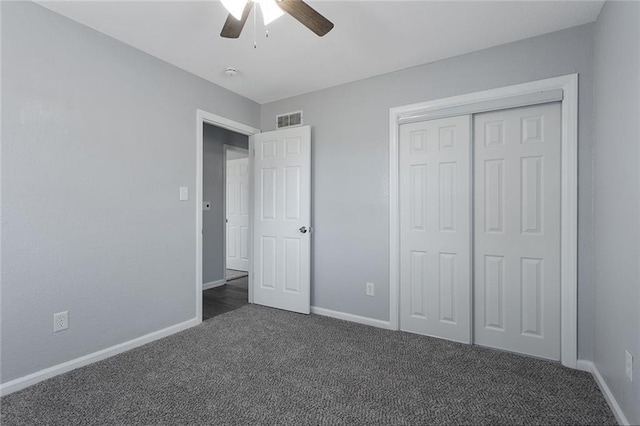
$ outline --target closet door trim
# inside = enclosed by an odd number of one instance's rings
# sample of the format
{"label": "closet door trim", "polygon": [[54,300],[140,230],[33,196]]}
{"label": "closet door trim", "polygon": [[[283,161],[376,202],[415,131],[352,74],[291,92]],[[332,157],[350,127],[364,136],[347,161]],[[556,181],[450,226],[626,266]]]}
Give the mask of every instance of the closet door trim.
{"label": "closet door trim", "polygon": [[389,317],[390,329],[399,330],[399,303],[400,255],[399,236],[399,126],[401,119],[413,116],[465,105],[494,102],[500,99],[562,89],[561,148],[561,340],[561,364],[571,368],[577,368],[577,191],[578,177],[577,173],[578,151],[578,73],[562,76],[457,96],[391,108],[389,114],[389,174],[390,196],[389,229],[390,234],[389,283]]}

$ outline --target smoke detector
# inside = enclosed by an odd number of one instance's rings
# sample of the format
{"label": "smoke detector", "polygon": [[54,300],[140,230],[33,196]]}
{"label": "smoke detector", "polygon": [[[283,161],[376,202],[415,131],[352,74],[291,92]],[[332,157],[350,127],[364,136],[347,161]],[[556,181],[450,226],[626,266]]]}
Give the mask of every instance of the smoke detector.
{"label": "smoke detector", "polygon": [[237,75],[237,71],[235,68],[231,67],[227,67],[225,70],[225,74],[229,77],[233,77],[233,76]]}

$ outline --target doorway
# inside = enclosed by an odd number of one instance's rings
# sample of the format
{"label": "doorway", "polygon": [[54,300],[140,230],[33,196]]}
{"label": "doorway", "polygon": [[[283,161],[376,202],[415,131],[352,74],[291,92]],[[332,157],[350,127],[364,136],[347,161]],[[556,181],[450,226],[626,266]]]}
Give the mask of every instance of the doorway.
{"label": "doorway", "polygon": [[313,229],[310,222],[311,201],[311,131],[309,126],[301,126],[261,133],[258,129],[197,109],[196,195],[196,318],[201,321],[203,317],[203,228],[203,187],[204,125],[209,124],[248,136],[249,154],[249,231],[249,268],[247,280],[248,302],[304,313],[310,313],[310,242]]}
{"label": "doorway", "polygon": [[[564,366],[576,368],[577,356],[577,74],[544,80],[390,109],[390,324],[392,329],[400,329],[403,315],[403,295],[401,284],[402,269],[419,278],[438,271],[433,285],[437,295],[435,322],[442,328],[464,330],[460,335],[439,335],[449,339],[495,346],[479,333],[475,326],[482,323],[486,316],[476,302],[480,299],[474,295],[482,281],[477,279],[479,273],[484,274],[486,289],[504,299],[502,306],[519,309],[519,321],[526,329],[519,329],[517,335],[527,334],[534,340],[543,328],[548,332],[548,320],[553,322],[559,336],[550,356],[507,346],[506,349],[560,360]],[[558,201],[553,209],[557,215],[557,229],[548,231],[558,239],[553,243],[559,253],[549,265],[537,255],[518,253],[520,261],[527,260],[516,268],[522,276],[519,294],[505,295],[505,277],[500,278],[501,265],[497,258],[505,254],[483,252],[476,240],[483,239],[475,233],[485,225],[478,223],[478,205],[472,194],[478,197],[477,183],[487,179],[471,179],[480,166],[473,161],[479,157],[471,150],[467,161],[461,152],[455,162],[443,157],[436,167],[436,181],[420,179],[421,171],[428,177],[426,168],[415,167],[409,171],[417,182],[429,187],[437,200],[436,232],[430,242],[441,240],[443,245],[437,253],[437,262],[431,260],[429,269],[426,256],[419,257],[422,250],[412,250],[415,267],[407,266],[401,250],[403,213],[418,229],[421,225],[418,215],[408,218],[401,208],[403,187],[401,183],[400,143],[403,124],[422,122],[466,115],[469,125],[458,129],[469,138],[481,125],[470,120],[473,115],[548,103],[559,105],[557,156],[558,175],[556,180]],[[540,170],[542,153],[530,153],[516,162],[519,169],[512,173],[528,176],[533,197],[524,201],[518,197],[510,201],[524,206],[529,216],[525,221],[528,229],[518,228],[516,234],[539,233],[540,226],[554,226],[539,214],[539,202],[554,193],[538,192],[537,186],[547,191]],[[553,272],[559,281],[554,298],[558,314],[545,319],[538,308],[547,302],[541,299],[551,294],[542,290],[548,273]],[[542,128],[538,113],[518,118],[526,131],[532,147]],[[442,148],[454,151],[456,131],[450,131],[458,125],[452,123],[443,130]],[[515,178],[508,176],[506,168],[501,171],[496,162],[483,172],[494,178],[502,176],[505,185],[513,184]],[[468,236],[457,241],[449,241],[453,226],[469,228]],[[460,222],[446,221],[448,214],[460,215],[461,210],[470,214]],[[484,260],[496,260],[483,272],[478,269],[481,263],[477,257],[481,251]],[[502,212],[506,206],[496,201],[495,186],[491,184],[491,202]],[[408,309],[416,310],[419,318],[421,306],[410,306],[411,301],[432,299],[411,296]],[[428,205],[414,202],[412,213],[432,207],[433,203]],[[469,178],[453,172],[460,166],[469,171]],[[523,295],[535,302],[521,309]],[[501,132],[498,125],[490,129],[493,140]],[[464,183],[470,186],[466,194],[453,194],[458,190],[464,190]],[[460,277],[467,286],[452,286]],[[458,256],[456,249],[468,254],[468,260]],[[420,140],[411,142],[411,147],[421,149]],[[498,226],[494,214],[488,225]],[[498,311],[489,313],[493,322]],[[516,248],[528,245],[515,241]],[[468,270],[469,279],[463,278]]]}
{"label": "doorway", "polygon": [[[199,320],[206,319],[252,302],[250,246],[247,251],[247,276],[229,282],[234,285],[227,285],[226,270],[226,208],[225,187],[227,151],[237,147],[242,148],[247,155],[251,148],[252,138],[259,130],[238,122],[200,110],[197,112],[196,179],[196,315]],[[251,158],[248,158],[248,185],[245,189],[251,201]],[[247,220],[250,224],[253,216],[251,202],[249,201]],[[250,241],[252,231],[248,228],[248,237]]]}

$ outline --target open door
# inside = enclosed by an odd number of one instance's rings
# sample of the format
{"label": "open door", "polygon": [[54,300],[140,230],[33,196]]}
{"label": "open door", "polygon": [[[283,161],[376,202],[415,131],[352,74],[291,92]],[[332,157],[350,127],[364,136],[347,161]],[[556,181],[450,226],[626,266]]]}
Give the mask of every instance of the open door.
{"label": "open door", "polygon": [[310,242],[311,238],[310,203],[311,136],[309,126],[304,126],[257,134],[254,137],[254,158],[253,165],[254,193],[253,264],[253,303],[306,314],[310,313]]}

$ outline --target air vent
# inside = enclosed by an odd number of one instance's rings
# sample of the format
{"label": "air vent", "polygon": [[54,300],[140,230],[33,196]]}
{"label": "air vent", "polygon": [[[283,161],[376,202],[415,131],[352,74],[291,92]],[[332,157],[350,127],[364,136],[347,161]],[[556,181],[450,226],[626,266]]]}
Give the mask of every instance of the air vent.
{"label": "air vent", "polygon": [[276,121],[277,129],[291,127],[299,126],[303,124],[303,111],[290,112],[292,113],[281,114],[276,116]]}

